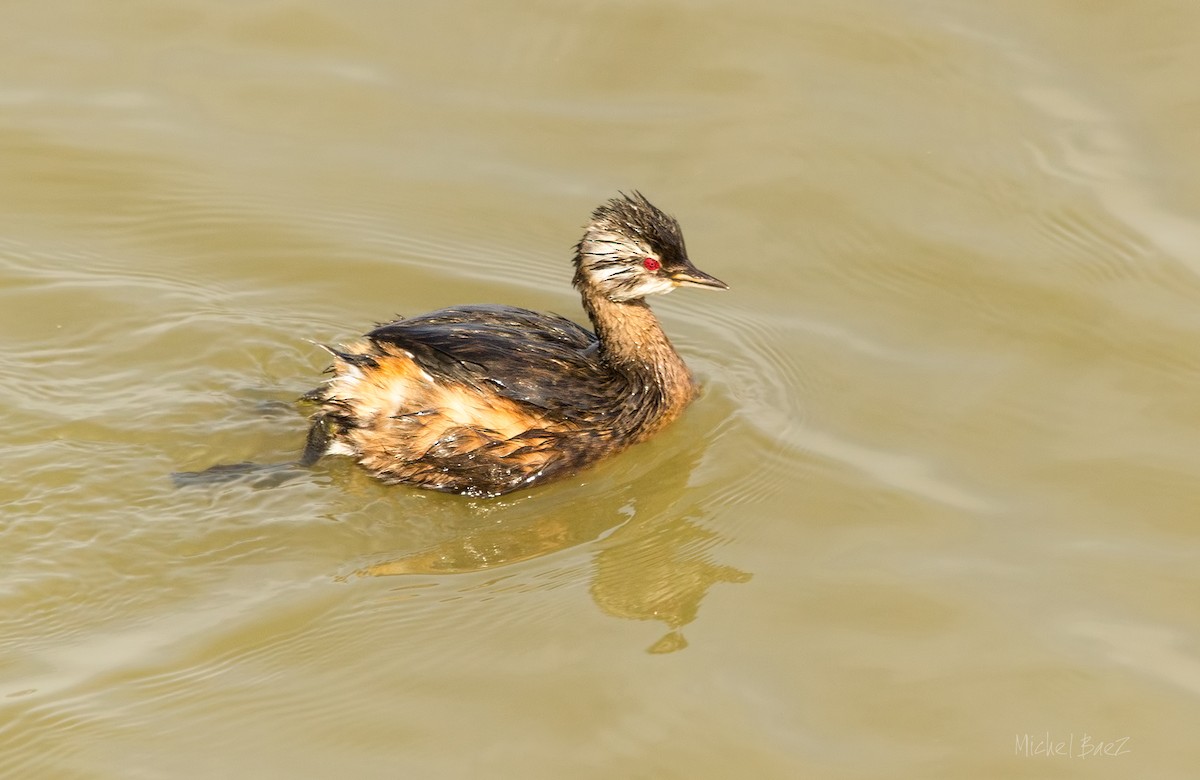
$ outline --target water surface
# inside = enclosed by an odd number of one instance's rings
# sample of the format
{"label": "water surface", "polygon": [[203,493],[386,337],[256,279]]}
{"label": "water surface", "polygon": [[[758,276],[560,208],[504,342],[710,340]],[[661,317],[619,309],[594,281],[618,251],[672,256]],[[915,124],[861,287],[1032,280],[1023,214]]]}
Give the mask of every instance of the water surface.
{"label": "water surface", "polygon": [[[1200,102],[1195,84],[1200,9],[1168,0],[1127,7],[1084,0],[973,8],[950,2],[453,3],[435,7],[322,0],[9,4],[0,14],[0,409],[7,424],[0,460],[0,775],[37,778],[372,777],[1190,778],[1199,761],[1200,681],[1196,518],[1200,509]],[[312,343],[348,340],[377,321],[457,303],[500,302],[583,317],[569,283],[570,248],[595,204],[636,187],[681,219],[695,263],[731,284],[727,294],[684,290],[654,305],[705,388],[695,406],[663,435],[581,476],[489,502],[382,486],[333,458],[298,479],[175,489],[168,475],[221,462],[289,460],[302,445],[305,421],[294,399],[318,380],[326,358]]]}

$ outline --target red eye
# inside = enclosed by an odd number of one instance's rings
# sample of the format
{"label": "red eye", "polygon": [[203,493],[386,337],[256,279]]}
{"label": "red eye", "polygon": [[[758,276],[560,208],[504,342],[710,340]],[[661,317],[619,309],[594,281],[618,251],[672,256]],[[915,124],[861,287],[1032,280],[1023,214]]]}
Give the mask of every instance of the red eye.
{"label": "red eye", "polygon": [[658,270],[662,267],[660,261],[653,257],[646,257],[643,262],[643,266],[649,271],[654,272]]}

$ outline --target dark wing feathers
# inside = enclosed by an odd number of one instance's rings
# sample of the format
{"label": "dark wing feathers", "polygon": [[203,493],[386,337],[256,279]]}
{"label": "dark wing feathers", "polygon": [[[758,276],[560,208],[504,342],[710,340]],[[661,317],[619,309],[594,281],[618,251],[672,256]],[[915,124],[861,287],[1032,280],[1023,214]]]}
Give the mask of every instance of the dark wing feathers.
{"label": "dark wing feathers", "polygon": [[391,344],[408,351],[423,369],[440,378],[494,392],[510,399],[535,406],[564,418],[594,418],[604,403],[596,404],[597,396],[613,394],[614,373],[600,362],[595,335],[566,318],[508,306],[476,305],[449,308],[384,325],[365,334],[373,342]]}

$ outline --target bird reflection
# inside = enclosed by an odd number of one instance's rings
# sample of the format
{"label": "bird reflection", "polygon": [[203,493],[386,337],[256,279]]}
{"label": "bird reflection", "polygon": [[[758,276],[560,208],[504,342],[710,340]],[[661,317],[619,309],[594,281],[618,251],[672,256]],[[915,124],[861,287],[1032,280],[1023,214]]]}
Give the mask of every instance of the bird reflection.
{"label": "bird reflection", "polygon": [[[661,621],[669,631],[647,649],[652,653],[669,653],[688,646],[681,629],[696,619],[700,604],[709,589],[719,583],[745,583],[752,575],[714,560],[710,551],[724,540],[704,522],[710,513],[703,504],[709,493],[702,487],[686,485],[705,448],[700,446],[691,452],[659,453],[648,466],[642,463],[638,476],[614,489],[598,490],[602,484],[574,485],[569,491],[588,494],[584,507],[576,495],[557,495],[553,508],[542,504],[546,494],[505,506],[492,501],[479,505],[490,525],[460,534],[435,545],[363,568],[354,573],[365,577],[470,573],[516,564],[591,542],[596,546],[590,593],[604,613],[620,618]],[[608,485],[620,482],[610,470],[601,481]]]}
{"label": "bird reflection", "polygon": [[665,623],[670,630],[647,650],[652,653],[672,652],[688,646],[681,628],[695,619],[702,599],[711,586],[720,583],[744,583],[752,576],[734,567],[715,563],[707,549],[720,539],[715,532],[687,518],[673,518],[657,522],[642,523],[631,522],[616,530],[595,558],[595,569],[590,591],[597,605],[607,614],[617,617],[640,620],[657,620]]}

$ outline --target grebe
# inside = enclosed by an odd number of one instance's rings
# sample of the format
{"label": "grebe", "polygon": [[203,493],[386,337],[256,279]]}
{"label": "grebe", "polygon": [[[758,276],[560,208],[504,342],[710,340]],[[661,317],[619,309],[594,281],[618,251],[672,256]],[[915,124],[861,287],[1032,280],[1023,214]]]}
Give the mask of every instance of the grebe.
{"label": "grebe", "polygon": [[382,481],[475,496],[495,496],[573,473],[648,437],[675,419],[696,394],[692,376],[645,301],[645,296],[668,293],[681,285],[727,290],[727,284],[691,265],[678,222],[636,192],[612,199],[595,209],[575,252],[573,281],[596,333],[562,317],[503,305],[457,306],[381,325],[347,347],[326,349],[333,355],[332,377],[303,398],[318,404],[300,463],[308,466],[326,454],[350,456]]}

